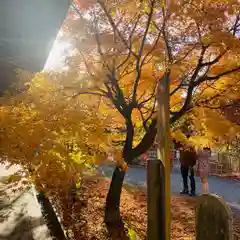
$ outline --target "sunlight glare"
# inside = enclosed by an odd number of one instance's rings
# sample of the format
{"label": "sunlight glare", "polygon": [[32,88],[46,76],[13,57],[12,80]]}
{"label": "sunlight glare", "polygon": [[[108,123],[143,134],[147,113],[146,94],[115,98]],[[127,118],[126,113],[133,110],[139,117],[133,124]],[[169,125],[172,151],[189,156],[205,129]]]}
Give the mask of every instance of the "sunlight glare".
{"label": "sunlight glare", "polygon": [[60,38],[62,36],[62,32],[60,31],[55,41],[49,54],[48,58],[44,67],[43,71],[62,71],[66,70],[66,66],[64,66],[64,61],[68,55],[69,56],[71,53],[71,44],[65,41],[61,41]]}

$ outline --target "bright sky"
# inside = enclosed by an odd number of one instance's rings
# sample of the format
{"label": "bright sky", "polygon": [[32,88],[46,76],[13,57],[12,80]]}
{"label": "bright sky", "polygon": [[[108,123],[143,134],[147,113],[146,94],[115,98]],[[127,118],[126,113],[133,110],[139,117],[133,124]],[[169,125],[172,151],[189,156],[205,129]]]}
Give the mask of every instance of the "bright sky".
{"label": "bright sky", "polygon": [[[44,67],[43,71],[52,71],[50,70],[58,71],[62,71],[67,69],[67,67],[64,63],[65,57],[70,56],[72,55],[70,54],[74,54],[74,51],[72,47],[71,49],[71,44],[66,41],[60,41],[60,39],[63,35],[63,31],[60,30],[53,45],[52,49],[49,54],[48,58]],[[88,19],[91,16],[87,13],[83,15],[85,16],[84,17]],[[79,18],[79,16],[77,13],[74,17]]]}
{"label": "bright sky", "polygon": [[60,30],[59,32],[51,50],[49,54],[48,58],[44,67],[43,71],[48,71],[53,70],[60,71],[64,69],[64,64],[65,56],[66,56],[70,55],[71,51],[71,44],[66,42],[61,41],[58,39],[62,36],[62,32]]}

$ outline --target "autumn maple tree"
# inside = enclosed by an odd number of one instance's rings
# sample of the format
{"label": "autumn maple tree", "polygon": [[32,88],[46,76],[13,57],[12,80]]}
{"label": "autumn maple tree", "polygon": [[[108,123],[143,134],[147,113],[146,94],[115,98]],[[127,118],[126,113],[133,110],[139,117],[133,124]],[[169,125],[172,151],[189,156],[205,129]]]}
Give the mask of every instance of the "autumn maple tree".
{"label": "autumn maple tree", "polygon": [[68,220],[70,215],[77,188],[81,185],[82,170],[97,163],[99,156],[104,155],[108,146],[108,141],[109,137],[105,132],[104,126],[110,121],[102,115],[92,112],[88,106],[76,99],[70,98],[59,89],[59,85],[53,82],[49,82],[45,77],[45,73],[39,73],[34,76],[23,71],[19,71],[18,76],[20,80],[13,88],[12,93],[7,93],[1,98],[0,117],[1,123],[0,142],[1,162],[20,165],[24,178],[26,184],[34,184],[38,192],[43,194],[51,200],[60,215],[65,227],[72,223]]}
{"label": "autumn maple tree", "polygon": [[[194,135],[190,140],[197,144],[215,144],[223,142],[226,137],[236,135],[239,131],[239,127],[226,119],[222,113],[222,106],[230,104],[239,97],[240,65],[239,66],[240,48],[239,33],[240,29],[239,2],[234,0],[219,1],[215,0],[173,1],[168,2],[151,0],[147,1],[110,1],[95,0],[91,1],[75,1],[65,22],[63,38],[71,42],[75,52],[66,62],[70,70],[58,75],[58,82],[72,97],[81,99],[87,96],[100,96],[101,102],[97,109],[104,114],[116,115],[119,120],[113,125],[106,126],[109,132],[118,132],[125,135],[124,145],[122,149],[122,155],[126,163],[131,164],[132,160],[148,150],[155,140],[157,120],[156,115],[156,89],[158,82],[165,77],[170,83],[170,121],[173,137],[185,141],[184,136],[181,131],[181,122],[188,119],[194,127]],[[121,166],[117,165],[113,175],[106,203],[105,222],[118,222],[120,218],[119,207],[121,190],[125,172],[121,170]],[[226,131],[221,131],[223,125]]]}
{"label": "autumn maple tree", "polygon": [[[214,0],[168,1],[168,2],[152,0],[146,1],[131,0],[109,1],[96,0],[86,1],[76,1],[72,5],[63,27],[62,41],[67,41],[72,45],[73,53],[66,60],[65,64],[67,68],[60,72],[52,72],[44,74],[43,78],[49,84],[53,84],[54,89],[48,88],[49,93],[43,98],[37,92],[36,98],[45,101],[44,115],[53,117],[52,112],[56,112],[59,117],[59,124],[65,129],[68,125],[72,126],[71,131],[65,133],[71,137],[78,133],[79,137],[75,142],[94,143],[93,151],[97,149],[97,145],[102,146],[101,152],[106,152],[109,146],[116,148],[118,163],[114,171],[106,202],[105,219],[106,223],[120,223],[120,212],[119,208],[121,191],[125,173],[124,163],[131,164],[132,160],[148,150],[154,142],[157,132],[157,118],[156,89],[159,83],[163,78],[168,80],[170,84],[170,121],[172,136],[179,141],[191,141],[196,145],[205,144],[223,144],[227,138],[232,138],[239,133],[239,125],[233,123],[226,118],[222,111],[225,106],[230,106],[235,100],[239,100],[240,72],[240,25],[239,4],[237,0]],[[192,127],[193,136],[187,140],[182,127],[184,122],[189,122]],[[54,99],[55,93],[62,98],[57,101],[60,105],[69,104],[66,111],[59,108]],[[82,144],[78,148],[84,151],[86,145]],[[47,106],[51,106],[48,115],[46,111]],[[53,128],[54,118],[49,118]],[[93,134],[100,129],[101,135]]]}

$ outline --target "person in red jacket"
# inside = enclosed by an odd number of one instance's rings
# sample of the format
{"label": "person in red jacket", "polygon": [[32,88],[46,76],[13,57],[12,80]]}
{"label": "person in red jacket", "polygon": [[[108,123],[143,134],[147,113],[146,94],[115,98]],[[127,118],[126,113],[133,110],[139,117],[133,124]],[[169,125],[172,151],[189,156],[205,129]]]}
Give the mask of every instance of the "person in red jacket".
{"label": "person in red jacket", "polygon": [[[184,194],[188,194],[191,196],[195,196],[196,194],[196,188],[194,174],[194,167],[196,164],[197,156],[196,152],[193,147],[182,146],[180,150],[180,155],[181,173],[183,181],[183,190],[179,193]],[[188,176],[190,180],[190,184],[191,190],[189,194],[188,181]],[[189,174],[190,172],[190,176]]]}

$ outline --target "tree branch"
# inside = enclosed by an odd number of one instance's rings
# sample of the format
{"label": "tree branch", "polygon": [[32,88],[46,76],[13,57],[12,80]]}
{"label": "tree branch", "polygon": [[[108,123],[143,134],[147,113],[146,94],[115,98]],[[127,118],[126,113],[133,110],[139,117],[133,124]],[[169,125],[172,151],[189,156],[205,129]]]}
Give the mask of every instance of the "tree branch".
{"label": "tree branch", "polygon": [[236,20],[233,27],[230,31],[233,31],[233,36],[235,36],[237,32],[237,30],[240,25],[239,23],[240,19],[240,15],[239,13],[236,17]]}
{"label": "tree branch", "polygon": [[108,98],[109,97],[105,95],[100,93],[95,92],[91,92],[85,91],[83,92],[79,92],[73,95],[72,98],[75,98],[81,95],[95,95]]}
{"label": "tree branch", "polygon": [[149,52],[144,56],[140,66],[141,68],[145,62],[146,58],[156,49],[156,47],[161,35],[161,34],[160,30],[159,32],[156,39],[154,44],[153,45],[153,46]]}
{"label": "tree branch", "polygon": [[228,47],[227,49],[218,55],[214,60],[207,62],[201,64],[202,67],[209,66],[216,64],[218,62],[219,62],[220,59],[226,54],[229,49]]}
{"label": "tree branch", "polygon": [[136,106],[141,107],[143,107],[141,106],[148,102],[155,97],[155,91],[153,91],[153,93],[146,99],[141,102]]}
{"label": "tree branch", "polygon": [[166,18],[165,13],[163,8],[162,7],[163,19],[163,25],[162,29],[164,42],[165,42],[165,46],[168,58],[168,62],[171,63],[173,62],[173,58],[171,48],[169,44],[168,35],[167,37],[166,28]]}
{"label": "tree branch", "polygon": [[157,133],[157,118],[154,118],[151,123],[148,130],[142,139],[142,140],[132,151],[132,157],[135,158],[146,152],[153,144]]}
{"label": "tree branch", "polygon": [[170,98],[172,96],[179,90],[184,86],[184,80],[186,80],[189,74],[189,72],[186,73],[182,76],[181,76],[179,85],[172,91],[170,93]]}
{"label": "tree branch", "polygon": [[146,121],[144,117],[143,112],[142,112],[140,107],[137,107],[139,111],[143,125],[144,128],[147,133],[148,129],[146,124]]}
{"label": "tree branch", "polygon": [[145,42],[149,29],[152,18],[152,17],[154,10],[155,0],[152,0],[151,2],[151,6],[150,13],[149,13],[143,36],[139,50],[136,62],[136,68],[137,74],[134,85],[133,89],[132,100],[134,102],[136,102],[136,98],[137,90],[139,82],[141,75],[141,60],[143,49]]}
{"label": "tree branch", "polygon": [[138,15],[137,19],[131,32],[130,33],[128,40],[130,43],[129,48],[131,48],[127,50],[129,50],[127,56],[124,61],[117,66],[117,69],[121,68],[129,59],[131,55],[132,51],[132,46],[133,40],[132,42],[132,37],[134,33],[140,18],[140,15]]}
{"label": "tree branch", "polygon": [[196,67],[194,72],[193,73],[192,77],[190,78],[189,87],[188,85],[187,95],[184,103],[181,109],[177,112],[173,112],[173,115],[171,119],[170,120],[171,123],[173,123],[179,119],[191,108],[190,104],[192,100],[194,88],[197,86],[194,81],[198,75],[200,70],[201,70],[202,62],[204,57],[204,53],[205,53],[208,47],[209,46],[202,46],[202,50]]}
{"label": "tree branch", "polygon": [[221,73],[215,76],[206,76],[208,75],[200,77],[197,81],[194,82],[194,86],[197,86],[203,82],[208,80],[213,81],[213,80],[217,80],[222,77],[229,74],[239,71],[240,71],[240,66],[239,66],[235,68]]}
{"label": "tree branch", "polygon": [[101,45],[99,34],[98,28],[97,25],[97,20],[94,20],[96,27],[95,25],[94,31],[94,35],[96,40],[97,46],[97,48],[98,52],[102,59],[103,65],[105,65],[110,72],[111,70],[109,66],[108,63],[106,63],[103,51]]}
{"label": "tree branch", "polygon": [[118,28],[115,24],[106,7],[103,1],[101,0],[97,0],[97,1],[103,10],[106,15],[111,26],[113,30],[114,31],[116,32],[122,41],[129,51],[131,51],[131,54],[135,57],[137,58],[138,57],[136,53],[134,53],[128,44],[128,43],[124,37],[122,35]]}
{"label": "tree branch", "polygon": [[192,49],[191,47],[189,51],[186,51],[188,52],[184,54],[184,56],[179,59],[178,59],[172,63],[177,64],[184,60],[196,47],[198,45],[196,44],[194,45],[193,45]]}

